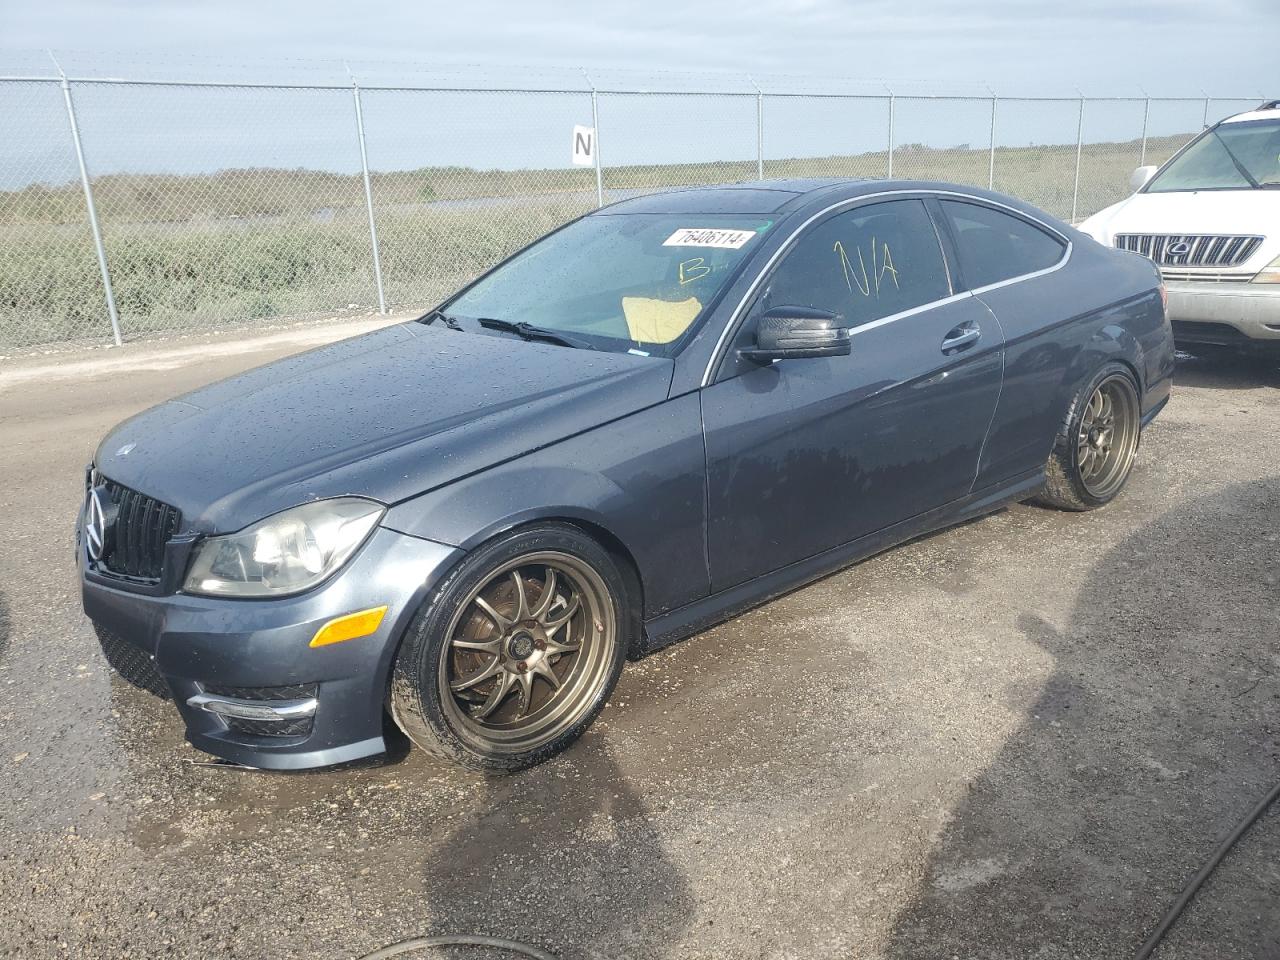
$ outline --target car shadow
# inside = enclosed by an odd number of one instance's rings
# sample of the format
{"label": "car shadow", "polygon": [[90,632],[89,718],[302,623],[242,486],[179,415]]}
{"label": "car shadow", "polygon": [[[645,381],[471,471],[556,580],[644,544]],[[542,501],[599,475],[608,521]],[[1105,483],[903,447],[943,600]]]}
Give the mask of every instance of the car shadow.
{"label": "car shadow", "polygon": [[431,919],[423,935],[478,933],[539,945],[565,959],[583,957],[598,960],[661,955],[658,945],[680,941],[693,921],[695,903],[680,869],[668,856],[645,807],[614,760],[602,737],[590,733],[575,747],[572,761],[558,760],[514,776],[481,777],[465,806],[468,812],[432,848],[422,867],[423,896]]}
{"label": "car shadow", "polygon": [[[1178,506],[1097,560],[1064,626],[1025,614],[1017,626],[1054,659],[1054,670],[1042,688],[1012,676],[1006,687],[1007,706],[1026,715],[1024,723],[967,791],[936,842],[916,894],[895,922],[887,957],[1037,958],[1131,956],[1226,831],[1263,795],[1278,775],[1275,732],[1280,726],[1280,651],[1277,646],[1280,527],[1280,479],[1237,485]],[[1215,903],[1182,932],[1214,957],[1280,957],[1280,913],[1257,906],[1280,899],[1280,880],[1258,875],[1249,879],[1260,891],[1201,891]]]}
{"label": "car shadow", "polygon": [[1261,387],[1280,388],[1280,352],[1270,355],[1253,354],[1237,351],[1205,349],[1193,346],[1178,349],[1175,376],[1175,389],[1179,386],[1200,387],[1214,389],[1253,389]]}

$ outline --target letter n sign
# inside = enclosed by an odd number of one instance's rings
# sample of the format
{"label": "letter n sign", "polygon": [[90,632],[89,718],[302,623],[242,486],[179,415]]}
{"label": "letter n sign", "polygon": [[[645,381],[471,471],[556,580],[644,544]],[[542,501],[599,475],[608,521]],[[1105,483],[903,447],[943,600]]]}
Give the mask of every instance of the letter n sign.
{"label": "letter n sign", "polygon": [[573,129],[572,156],[572,165],[585,166],[593,166],[595,153],[595,128],[586,126],[575,125]]}

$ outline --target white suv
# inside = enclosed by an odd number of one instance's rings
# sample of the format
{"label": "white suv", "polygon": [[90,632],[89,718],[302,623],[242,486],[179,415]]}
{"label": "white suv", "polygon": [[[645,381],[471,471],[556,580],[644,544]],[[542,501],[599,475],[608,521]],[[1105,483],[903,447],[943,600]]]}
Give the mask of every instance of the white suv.
{"label": "white suv", "polygon": [[1280,349],[1280,101],[1271,101],[1252,111],[1231,117],[1203,131],[1161,167],[1139,166],[1130,179],[1136,193],[1088,218],[1078,228],[1101,242],[1148,256],[1160,267],[1168,289],[1168,309],[1177,342]]}

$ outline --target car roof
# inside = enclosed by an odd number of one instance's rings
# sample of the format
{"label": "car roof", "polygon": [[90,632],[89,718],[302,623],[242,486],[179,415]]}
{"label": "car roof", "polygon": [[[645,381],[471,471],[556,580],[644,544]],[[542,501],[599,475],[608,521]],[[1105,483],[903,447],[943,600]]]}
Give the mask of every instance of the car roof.
{"label": "car roof", "polygon": [[1262,103],[1258,108],[1226,118],[1221,122],[1225,124],[1261,120],[1280,120],[1280,100]]}
{"label": "car roof", "polygon": [[791,178],[683,188],[644,195],[618,201],[598,211],[599,215],[642,213],[765,214],[777,213],[814,193],[865,183],[881,183],[885,181],[864,181],[835,178]]}
{"label": "car roof", "polygon": [[1019,211],[1060,231],[1067,226],[1050,214],[1018,199],[979,187],[938,181],[897,179],[793,178],[682,188],[624,199],[592,212],[589,216],[605,216],[619,214],[734,214],[788,216],[797,213],[805,213],[860,196],[913,191],[954,194],[961,198],[990,201]]}

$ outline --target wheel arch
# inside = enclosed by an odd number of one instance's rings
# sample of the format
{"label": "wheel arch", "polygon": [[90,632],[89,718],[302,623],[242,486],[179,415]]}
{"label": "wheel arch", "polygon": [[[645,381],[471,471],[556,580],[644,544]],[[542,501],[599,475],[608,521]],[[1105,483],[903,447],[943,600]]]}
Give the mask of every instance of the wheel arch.
{"label": "wheel arch", "polygon": [[541,524],[556,523],[574,527],[592,539],[608,553],[617,566],[627,590],[628,611],[634,618],[631,644],[632,654],[641,643],[645,609],[645,586],[640,566],[634,554],[623,538],[608,525],[604,518],[591,511],[575,508],[549,507],[528,510],[493,523],[483,531],[479,531],[462,546],[465,551],[469,552],[498,538],[519,532],[523,529]]}
{"label": "wheel arch", "polygon": [[633,648],[642,642],[642,636],[645,606],[645,590],[638,563],[626,543],[610,529],[592,520],[566,518],[548,518],[553,522],[564,522],[578,527],[603,547],[617,565],[628,591],[629,610],[635,619],[632,644]]}
{"label": "wheel arch", "polygon": [[[446,569],[438,572],[435,583],[445,580],[453,568],[469,554],[495,540],[540,524],[561,524],[573,527],[592,539],[614,560],[627,591],[624,601],[627,612],[632,618],[628,656],[633,658],[642,646],[647,592],[642,568],[633,550],[619,532],[599,512],[583,507],[564,504],[548,504],[523,509],[491,518],[488,522],[475,526],[471,533],[455,544],[459,552]],[[404,634],[417,609],[409,612],[389,652],[387,671],[404,640]],[[434,585],[417,600],[416,608],[431,601],[436,591]]]}
{"label": "wheel arch", "polygon": [[1145,380],[1143,375],[1145,352],[1137,338],[1119,322],[1109,322],[1099,327],[1081,349],[1063,382],[1063,396],[1059,408],[1062,412],[1059,423],[1067,422],[1074,413],[1084,388],[1107,363],[1117,363],[1126,369],[1132,378],[1141,403],[1146,391]]}

